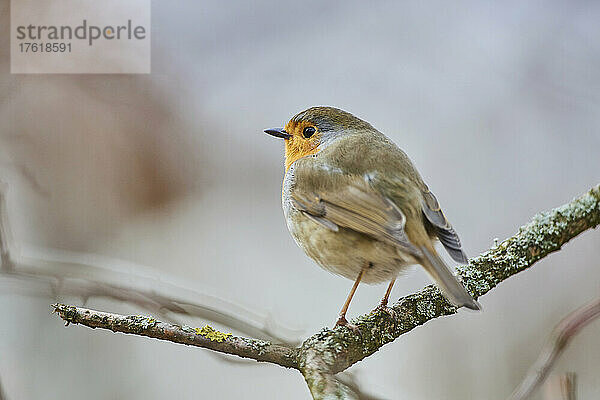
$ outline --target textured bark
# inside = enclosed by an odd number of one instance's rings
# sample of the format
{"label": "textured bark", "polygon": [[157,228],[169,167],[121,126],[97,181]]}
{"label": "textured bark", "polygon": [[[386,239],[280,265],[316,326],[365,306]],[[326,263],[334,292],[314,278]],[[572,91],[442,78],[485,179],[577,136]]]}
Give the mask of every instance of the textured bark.
{"label": "textured bark", "polygon": [[201,328],[196,328],[184,325],[183,326],[162,322],[147,316],[126,316],[60,304],[53,304],[54,310],[68,325],[72,323],[85,325],[91,328],[102,328],[117,332],[139,335],[208,349],[223,353],[236,355],[240,357],[277,364],[286,367],[296,367],[297,350],[288,346],[273,344],[262,340],[237,337],[227,333],[220,332],[208,326]]}
{"label": "textured bark", "polygon": [[[298,348],[231,336],[218,343],[199,338],[179,327],[178,334],[166,329],[168,324],[156,322],[157,326],[151,324],[146,328],[138,324],[129,329],[132,317],[117,316],[127,320],[121,324],[113,325],[109,314],[60,305],[57,309],[62,318],[69,322],[82,323],[92,327],[99,327],[121,332],[139,334],[207,348],[218,351],[298,369],[303,374],[314,399],[344,399],[353,398],[353,392],[334,375],[379,350],[383,345],[393,341],[399,336],[432,319],[456,313],[458,308],[450,305],[435,286],[428,286],[419,292],[402,298],[393,305],[395,315],[380,311],[362,316],[353,322],[359,328],[360,336],[348,328],[324,329],[309,338]],[[458,273],[468,291],[476,298],[484,295],[504,280],[532,266],[535,262],[560,249],[564,244],[584,231],[600,225],[600,186],[596,186],[587,193],[554,210],[536,215],[530,223],[520,228],[516,234],[483,254],[470,260],[468,265],[458,268]],[[89,316],[82,318],[81,311],[90,312]]]}

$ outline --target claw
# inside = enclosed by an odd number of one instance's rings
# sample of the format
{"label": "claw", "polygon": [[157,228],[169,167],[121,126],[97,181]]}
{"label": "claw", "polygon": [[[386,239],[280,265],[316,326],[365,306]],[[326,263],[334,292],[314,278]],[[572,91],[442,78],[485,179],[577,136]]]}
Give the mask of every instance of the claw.
{"label": "claw", "polygon": [[345,327],[349,329],[358,336],[359,336],[363,337],[357,325],[352,324],[347,321],[345,317],[346,316],[341,315],[338,319],[335,324],[334,328],[340,326],[341,326]]}
{"label": "claw", "polygon": [[383,312],[387,314],[394,320],[396,320],[397,316],[397,312],[391,307],[388,306],[384,304],[380,304],[372,311],[375,312]]}

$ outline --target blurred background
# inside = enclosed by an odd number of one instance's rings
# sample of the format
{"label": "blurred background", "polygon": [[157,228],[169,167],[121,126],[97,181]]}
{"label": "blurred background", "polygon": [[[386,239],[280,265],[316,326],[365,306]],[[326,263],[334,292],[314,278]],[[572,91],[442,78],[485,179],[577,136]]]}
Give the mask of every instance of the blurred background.
{"label": "blurred background", "polygon": [[[152,5],[152,73],[148,75],[11,75],[9,67],[9,1],[0,0],[0,180],[4,182],[12,252],[39,266],[42,260],[77,260],[68,273],[100,280],[85,264],[111,269],[120,283],[147,285],[123,273],[140,273],[177,294],[177,284],[206,297],[207,303],[299,340],[333,323],[352,282],[320,270],[295,244],[287,231],[280,206],[284,143],[261,133],[264,128],[283,125],[294,113],[314,105],[331,105],[348,110],[388,135],[411,156],[461,237],[470,257],[513,234],[536,213],[567,202],[600,182],[600,3],[590,1],[500,2],[287,2],[155,1]],[[120,313],[149,313],[131,303],[69,292],[60,277],[39,282],[0,276],[0,377],[7,399],[309,398],[308,390],[299,372],[274,366],[234,362],[201,349],[80,327],[65,328],[48,306],[55,300]],[[567,313],[600,294],[600,232],[592,230],[480,299],[484,311],[437,319],[405,335],[350,369],[363,391],[388,399],[502,399],[508,396],[536,358],[552,327]],[[600,323],[596,322],[577,336],[554,372],[576,371],[580,399],[598,398],[600,391]],[[351,318],[367,312],[377,304],[386,286],[361,286],[350,309]],[[430,283],[420,269],[397,281],[392,296],[394,300]],[[200,327],[206,320],[190,317],[184,321]]]}

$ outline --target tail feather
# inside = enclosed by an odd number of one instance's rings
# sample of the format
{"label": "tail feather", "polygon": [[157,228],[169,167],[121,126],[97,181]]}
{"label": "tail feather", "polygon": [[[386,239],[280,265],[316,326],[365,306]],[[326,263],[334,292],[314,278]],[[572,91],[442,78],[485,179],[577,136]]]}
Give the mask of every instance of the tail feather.
{"label": "tail feather", "polygon": [[432,278],[448,300],[458,307],[466,307],[473,310],[481,310],[481,306],[466,290],[446,265],[435,252],[429,250],[424,247],[421,247],[424,257],[420,260],[423,266]]}

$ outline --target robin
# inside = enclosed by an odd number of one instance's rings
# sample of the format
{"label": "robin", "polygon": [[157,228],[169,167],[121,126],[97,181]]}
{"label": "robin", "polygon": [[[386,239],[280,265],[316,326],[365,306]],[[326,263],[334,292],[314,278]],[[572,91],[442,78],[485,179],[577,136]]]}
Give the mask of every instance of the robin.
{"label": "robin", "polygon": [[298,245],[322,268],[353,280],[354,284],[340,312],[336,325],[352,327],[345,318],[352,298],[360,282],[371,284],[390,282],[378,308],[392,312],[387,306],[391,290],[398,275],[409,265],[420,264],[433,279],[448,300],[458,307],[480,310],[480,306],[469,294],[436,252],[434,244],[437,238],[456,262],[466,263],[467,259],[458,236],[444,215],[436,198],[425,183],[407,155],[388,138],[368,123],[338,108],[320,106],[310,108],[297,114],[282,128],[268,129],[263,132],[285,140],[285,171],[282,194],[283,209],[288,229]]}

